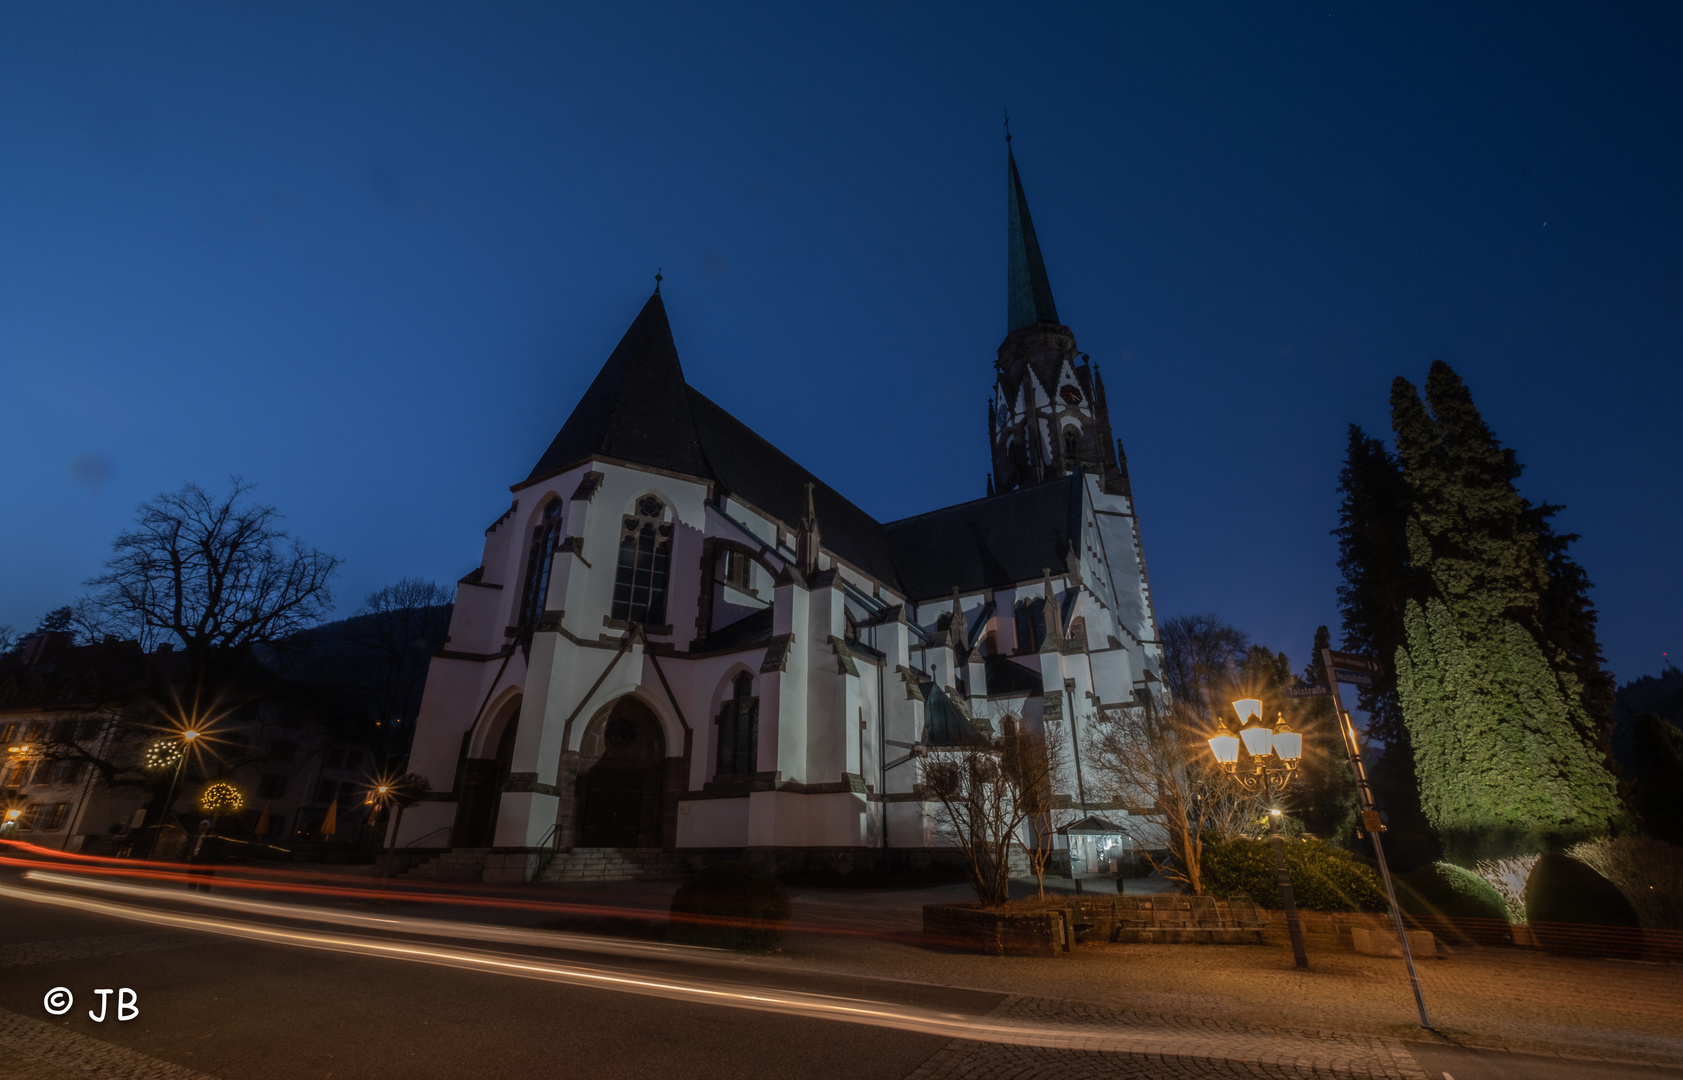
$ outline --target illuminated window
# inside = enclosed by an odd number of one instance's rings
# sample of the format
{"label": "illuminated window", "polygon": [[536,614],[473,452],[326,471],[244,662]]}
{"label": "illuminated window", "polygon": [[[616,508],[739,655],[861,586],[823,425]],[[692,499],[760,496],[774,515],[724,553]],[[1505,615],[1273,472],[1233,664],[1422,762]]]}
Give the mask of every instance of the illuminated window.
{"label": "illuminated window", "polygon": [[542,612],[547,596],[553,565],[553,556],[561,538],[561,500],[555,498],[545,507],[541,522],[534,529],[525,578],[519,622],[522,627],[531,627]]}
{"label": "illuminated window", "polygon": [[747,775],[756,771],[757,757],[758,699],[752,696],[752,676],[744,671],[735,679],[733,696],[725,704],[719,718],[719,738],[715,773],[720,776]]}
{"label": "illuminated window", "polygon": [[32,803],[25,807],[19,821],[19,829],[23,831],[32,830],[35,826],[42,804],[38,803]]}
{"label": "illuminated window", "polygon": [[658,625],[665,624],[672,526],[664,521],[665,507],[656,497],[644,496],[637,504],[636,513],[623,518],[621,539],[611,618],[622,622]]}
{"label": "illuminated window", "polygon": [[45,831],[53,831],[62,828],[70,805],[67,801],[52,804],[46,821],[43,827]]}

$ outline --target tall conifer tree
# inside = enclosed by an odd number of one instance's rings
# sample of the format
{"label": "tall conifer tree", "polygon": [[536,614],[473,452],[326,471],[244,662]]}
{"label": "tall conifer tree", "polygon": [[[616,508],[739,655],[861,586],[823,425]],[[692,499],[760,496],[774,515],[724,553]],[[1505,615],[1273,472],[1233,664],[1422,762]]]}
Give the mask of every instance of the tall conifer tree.
{"label": "tall conifer tree", "polygon": [[1546,633],[1545,601],[1552,584],[1550,554],[1536,512],[1513,487],[1520,468],[1486,426],[1462,380],[1441,360],[1428,373],[1425,402],[1410,382],[1398,377],[1392,391],[1393,430],[1411,501],[1405,537],[1415,590],[1404,610],[1405,644],[1396,653],[1398,699],[1414,750],[1422,807],[1451,854],[1466,860],[1484,854],[1543,849],[1608,833],[1625,817],[1607,764],[1602,727],[1585,708],[1585,692],[1571,658]]}
{"label": "tall conifer tree", "polygon": [[1344,580],[1338,591],[1344,649],[1384,660],[1381,671],[1371,686],[1360,688],[1359,705],[1369,716],[1367,733],[1390,748],[1407,752],[1407,733],[1397,701],[1395,674],[1390,662],[1404,641],[1403,620],[1407,600],[1416,593],[1408,562],[1406,527],[1410,511],[1410,497],[1400,464],[1383,443],[1353,424],[1349,427],[1347,453],[1339,484],[1343,496],[1338,530],[1339,564]]}

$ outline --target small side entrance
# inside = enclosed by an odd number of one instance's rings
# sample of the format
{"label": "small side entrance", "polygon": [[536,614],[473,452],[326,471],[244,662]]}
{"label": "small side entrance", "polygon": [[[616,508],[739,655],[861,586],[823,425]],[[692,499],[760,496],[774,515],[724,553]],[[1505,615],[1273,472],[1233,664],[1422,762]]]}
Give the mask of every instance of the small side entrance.
{"label": "small side entrance", "polygon": [[661,846],[662,760],[665,755],[664,739],[657,717],[636,699],[627,696],[616,702],[598,728],[594,724],[585,739],[587,752],[599,748],[600,757],[579,777],[577,795],[578,831],[576,845],[582,847],[656,848]]}

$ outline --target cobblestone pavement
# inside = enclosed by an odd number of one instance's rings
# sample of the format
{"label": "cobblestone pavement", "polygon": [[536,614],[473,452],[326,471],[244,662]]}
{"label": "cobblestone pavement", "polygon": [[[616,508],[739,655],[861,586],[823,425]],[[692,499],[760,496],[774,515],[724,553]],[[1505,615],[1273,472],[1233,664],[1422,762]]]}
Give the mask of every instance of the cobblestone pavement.
{"label": "cobblestone pavement", "polygon": [[954,1040],[908,1076],[907,1080],[1083,1080],[1087,1078],[1263,1078],[1281,1080],[1334,1077],[1350,1080],[1426,1080],[1426,1076],[1398,1039],[1322,1032],[1288,1032],[1211,1019],[1199,1020],[1121,1012],[1084,1004],[1013,995],[988,1014],[1000,1020],[1102,1029],[1112,1036],[1125,1031],[1135,1045],[1126,1052],[1093,1052]]}
{"label": "cobblestone pavement", "polygon": [[[921,903],[964,898],[962,889],[856,897],[812,890],[796,893],[795,919],[842,928],[844,934],[792,933],[783,962],[816,970],[893,978],[1091,1005],[1121,1016],[1151,1017],[1183,1024],[1215,1021],[1290,1031],[1414,1040],[1423,1037],[1402,961],[1357,955],[1351,949],[1311,944],[1309,971],[1295,970],[1288,949],[1280,946],[1086,945],[1052,959],[987,957],[930,949],[920,943]],[[1570,1058],[1672,1066],[1683,1065],[1683,965],[1559,957],[1531,950],[1468,948],[1420,962],[1424,993],[1436,1030],[1455,1044]],[[987,1047],[971,1057],[1020,1061],[1020,1071],[997,1074],[1031,1076],[1046,1052]]]}
{"label": "cobblestone pavement", "polygon": [[30,1018],[0,1008],[0,1080],[84,1080],[89,1076],[107,1080],[210,1080],[208,1075],[97,1039],[64,1030],[62,1026]]}

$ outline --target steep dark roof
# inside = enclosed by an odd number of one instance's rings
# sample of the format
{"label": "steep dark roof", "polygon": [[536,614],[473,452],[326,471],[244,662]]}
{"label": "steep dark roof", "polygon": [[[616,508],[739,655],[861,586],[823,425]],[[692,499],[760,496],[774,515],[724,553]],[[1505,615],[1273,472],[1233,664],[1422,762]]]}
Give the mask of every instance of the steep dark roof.
{"label": "steep dark roof", "polygon": [[1008,146],[1008,332],[1041,323],[1059,323],[1046,270],[1013,154]]}
{"label": "steep dark roof", "polygon": [[823,548],[916,601],[948,596],[955,585],[966,593],[1033,581],[1047,568],[1062,572],[1070,536],[1078,533],[1081,508],[1080,474],[887,524],[880,523],[711,400],[686,384],[661,295],[652,295],[521,487],[595,457],[610,458],[710,481],[794,532],[805,512],[805,485],[811,483]]}
{"label": "steep dark roof", "polygon": [[805,512],[805,485],[812,482],[822,547],[891,586],[897,581],[880,524],[714,402],[686,385],[662,297],[653,294],[522,485],[540,480],[598,455],[710,481],[794,531]]}
{"label": "steep dark roof", "polygon": [[963,714],[939,686],[931,681],[923,684],[926,696],[925,729],[922,741],[924,745],[941,747],[981,745],[987,742],[968,717]]}
{"label": "steep dark roof", "polygon": [[822,547],[891,586],[898,580],[881,524],[712,401],[692,388],[688,391],[695,430],[712,477],[729,493],[794,530],[805,512],[805,485],[811,482]]}
{"label": "steep dark roof", "polygon": [[949,595],[955,586],[966,594],[1040,579],[1045,569],[1062,574],[1071,537],[1078,535],[1083,495],[1080,472],[1059,479],[892,522],[883,526],[902,588],[911,600],[927,600]]}
{"label": "steep dark roof", "polygon": [[557,473],[598,454],[691,476],[707,476],[690,417],[686,387],[663,301],[658,291],[651,296],[524,483]]}

